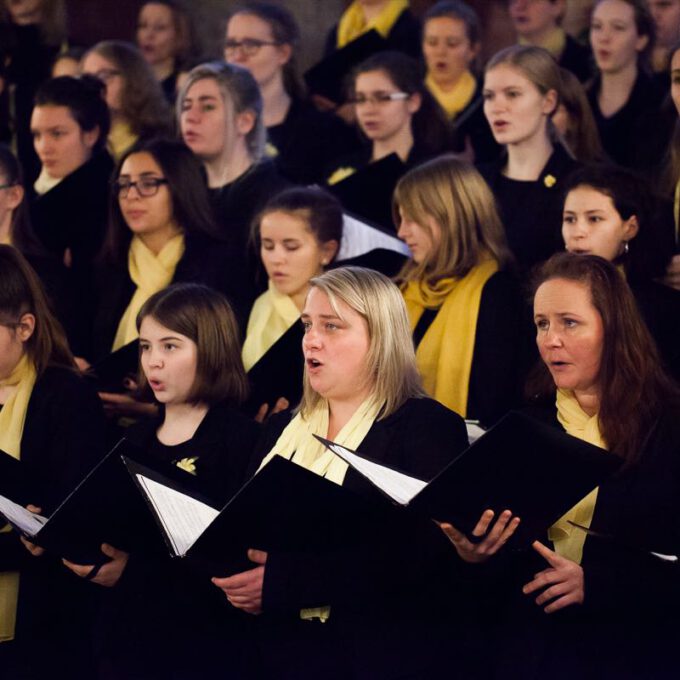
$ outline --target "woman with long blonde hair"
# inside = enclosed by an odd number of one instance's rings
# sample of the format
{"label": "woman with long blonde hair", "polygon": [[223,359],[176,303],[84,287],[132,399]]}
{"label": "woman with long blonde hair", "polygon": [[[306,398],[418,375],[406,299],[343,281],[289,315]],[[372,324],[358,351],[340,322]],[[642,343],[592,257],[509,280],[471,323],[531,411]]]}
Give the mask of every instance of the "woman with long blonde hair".
{"label": "woman with long blonde hair", "polygon": [[471,165],[452,156],[443,156],[413,169],[400,180],[394,193],[394,216],[399,236],[410,248],[411,256],[398,278],[408,310],[418,366],[427,392],[445,405],[467,418],[477,419],[490,426],[511,407],[516,392],[520,334],[518,289],[508,271],[511,260],[493,197],[481,176]]}

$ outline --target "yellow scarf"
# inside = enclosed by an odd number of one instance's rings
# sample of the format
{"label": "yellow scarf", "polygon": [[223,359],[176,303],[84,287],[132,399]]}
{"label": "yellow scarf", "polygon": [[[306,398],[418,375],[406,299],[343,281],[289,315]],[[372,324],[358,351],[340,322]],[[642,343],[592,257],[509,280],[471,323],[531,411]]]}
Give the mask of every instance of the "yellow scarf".
{"label": "yellow scarf", "polygon": [[[342,485],[348,468],[348,464],[323,446],[312,434],[327,437],[329,422],[329,406],[324,400],[307,419],[298,413],[284,430],[272,449],[262,462],[260,468],[264,467],[274,456],[279,455],[337,484]],[[333,441],[355,451],[361,444],[383,407],[383,403],[378,403],[370,396],[358,408],[352,417],[340,431]],[[324,622],[330,617],[330,606],[302,609],[300,615],[303,620],[317,618]]]}
{"label": "yellow scarf", "polygon": [[[37,378],[35,367],[25,354],[8,378],[0,383],[0,387],[12,386],[16,388],[0,411],[0,449],[18,460],[21,452],[21,442],[29,401]],[[12,640],[14,638],[19,585],[19,572],[1,572],[0,577],[0,642]],[[8,525],[2,531],[11,530]]]}
{"label": "yellow scarf", "polygon": [[477,84],[475,79],[470,71],[465,71],[453,89],[449,91],[444,91],[435,81],[430,74],[427,75],[425,83],[428,89],[446,113],[449,118],[454,119],[462,111],[463,111],[472,99],[476,90]]}
{"label": "yellow scarf", "polygon": [[[585,527],[590,527],[592,520],[598,493],[597,487],[560,518],[549,530],[548,534],[549,538],[554,544],[557,553],[579,564],[581,562],[586,533],[568,523],[569,519]],[[607,448],[599,429],[598,415],[588,416],[581,408],[572,392],[558,389],[556,400],[558,415],[558,420],[568,434],[601,448]]]}
{"label": "yellow scarf", "polygon": [[4,234],[0,234],[0,245],[12,245],[11,229],[8,233]]}
{"label": "yellow scarf", "polygon": [[402,291],[409,316],[412,330],[414,330],[424,310],[442,307],[426,332],[416,351],[417,364],[426,392],[438,401],[462,416],[466,417],[470,375],[475,342],[477,322],[482,291],[487,281],[498,269],[497,261],[488,260],[474,267],[463,279],[443,279],[433,288],[416,281],[409,282]]}
{"label": "yellow scarf", "polygon": [[341,48],[370,30],[375,29],[383,38],[387,38],[398,18],[409,5],[408,0],[390,0],[386,6],[379,15],[367,23],[363,8],[359,0],[355,0],[343,14],[338,25],[337,34],[337,49]]}
{"label": "yellow scarf", "polygon": [[136,234],[130,244],[128,255],[128,269],[130,277],[137,288],[127,308],[121,317],[113,345],[112,352],[137,339],[136,317],[144,303],[155,293],[165,288],[171,283],[176,267],[185,250],[184,234],[177,234],[163,248],[156,256],[143,242]]}
{"label": "yellow scarf", "polygon": [[270,280],[268,286],[268,291],[259,296],[253,305],[248,322],[246,338],[242,350],[242,358],[246,371],[250,370],[259,360],[300,317],[300,312],[290,297],[279,292]]}
{"label": "yellow scarf", "polygon": [[40,196],[45,194],[61,183],[64,178],[55,178],[50,176],[45,169],[42,169],[40,174],[34,183],[34,191]]}
{"label": "yellow scarf", "polygon": [[130,125],[126,122],[118,122],[112,123],[107,140],[107,148],[115,162],[119,161],[123,154],[129,149],[138,141],[139,137],[132,132]]}
{"label": "yellow scarf", "polygon": [[[558,62],[566,46],[566,33],[562,28],[556,27],[542,44],[536,46],[546,49]],[[527,39],[519,37],[519,45],[532,45]]]}

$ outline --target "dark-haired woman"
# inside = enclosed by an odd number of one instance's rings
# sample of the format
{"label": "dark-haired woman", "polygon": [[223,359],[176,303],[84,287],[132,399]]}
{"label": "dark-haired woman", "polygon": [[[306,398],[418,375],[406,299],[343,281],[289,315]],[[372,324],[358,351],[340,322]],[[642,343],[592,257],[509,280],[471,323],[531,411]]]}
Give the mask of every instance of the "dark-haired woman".
{"label": "dark-haired woman", "polygon": [[[42,289],[34,272],[16,248],[0,244],[0,429],[0,451],[20,461],[31,484],[32,503],[47,517],[105,452],[105,424],[102,409],[96,395],[78,374],[62,329],[50,312]],[[89,598],[88,589],[66,577],[57,555],[44,554],[30,545],[33,556],[22,546],[18,535],[5,528],[0,534],[0,656],[3,678],[39,678],[53,673],[55,665],[74,678],[91,677],[89,641]]]}
{"label": "dark-haired woman", "polygon": [[195,37],[191,14],[178,0],[150,0],[143,3],[139,10],[136,35],[137,44],[145,59],[152,69],[169,103],[175,102],[177,78],[184,61],[195,55]]}
{"label": "dark-haired woman", "polygon": [[[599,257],[562,253],[551,258],[538,273],[534,289],[536,339],[542,362],[528,392],[534,400],[533,415],[622,459],[622,468],[557,521],[544,539],[533,544],[533,554],[517,572],[525,586],[514,585],[510,592],[514,603],[501,636],[505,651],[498,678],[670,678],[675,674],[678,639],[677,614],[680,601],[677,566],[662,556],[680,554],[679,512],[680,456],[680,403],[676,386],[664,374],[653,342],[638,313],[634,298],[616,267]],[[571,521],[591,529],[594,535],[571,525]]]}
{"label": "dark-haired woman", "polygon": [[82,308],[83,327],[78,329],[73,341],[73,350],[80,355],[89,351],[89,340],[85,329],[92,314],[92,273],[93,261],[102,246],[106,227],[108,195],[112,161],[105,149],[109,120],[101,84],[92,78],[78,79],[66,76],[47,81],[37,92],[31,122],[34,145],[42,164],[40,175],[34,184],[30,202],[30,217],[34,230],[46,250],[61,259],[71,271],[74,283],[82,293],[79,302]]}
{"label": "dark-haired woman", "polygon": [[[141,307],[149,297],[174,282],[194,282],[206,284],[239,300],[240,281],[233,279],[229,270],[224,242],[217,237],[200,166],[189,150],[179,142],[159,140],[141,146],[124,157],[117,170],[111,201],[111,219],[107,240],[97,275],[98,300],[94,324],[93,358],[99,359],[137,339],[136,317]],[[101,394],[112,411],[122,412],[129,407],[133,412],[136,406],[127,395],[108,394]]]}
{"label": "dark-haired woman", "polygon": [[590,40],[599,73],[589,87],[589,99],[604,148],[609,158],[616,163],[636,170],[654,172],[660,164],[671,136],[672,120],[661,113],[661,105],[666,92],[656,84],[650,72],[649,58],[654,44],[654,21],[645,0],[599,0],[595,5],[591,19]]}
{"label": "dark-haired woman", "polygon": [[105,85],[105,99],[112,119],[107,141],[108,150],[116,161],[139,141],[144,141],[157,137],[168,136],[173,132],[172,113],[154,73],[140,51],[129,43],[111,40],[98,43],[86,52],[81,63],[83,73],[95,76]]}
{"label": "dark-haired woman", "polygon": [[592,166],[577,171],[566,181],[562,233],[566,249],[570,252],[597,255],[615,263],[623,273],[634,294],[643,318],[657,344],[667,369],[677,378],[680,370],[680,352],[678,345],[680,314],[680,293],[658,282],[664,273],[674,249],[673,226],[670,218],[664,222],[649,189],[630,171],[612,166]]}
{"label": "dark-haired woman", "polygon": [[324,170],[333,159],[359,143],[353,131],[332,114],[320,112],[306,97],[296,69],[295,54],[300,39],[298,26],[291,12],[281,5],[264,2],[249,2],[238,7],[231,15],[227,23],[224,50],[225,61],[243,66],[251,72],[260,88],[263,102],[263,120],[268,136],[267,153],[272,156],[282,174],[295,183],[308,184],[321,182],[324,178]]}
{"label": "dark-haired woman", "polygon": [[[161,407],[160,416],[127,429],[126,437],[154,460],[158,471],[173,465],[187,473],[187,485],[194,476],[215,507],[222,507],[241,486],[259,433],[258,425],[235,410],[247,395],[247,380],[240,356],[239,328],[225,296],[202,284],[174,284],[148,298],[134,321],[140,337],[141,384]],[[209,580],[202,581],[180,560],[172,562],[127,553],[106,545],[107,562],[92,580],[106,589],[99,637],[102,645],[99,658],[101,678],[196,678],[244,677],[245,660],[249,660],[243,616],[227,610]],[[94,566],[65,563],[80,577],[87,577]]]}

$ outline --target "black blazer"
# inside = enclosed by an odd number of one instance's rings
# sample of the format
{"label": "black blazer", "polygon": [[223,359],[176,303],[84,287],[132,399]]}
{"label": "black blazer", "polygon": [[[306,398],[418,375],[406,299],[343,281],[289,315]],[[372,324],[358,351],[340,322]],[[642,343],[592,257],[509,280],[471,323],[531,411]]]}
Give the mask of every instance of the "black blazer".
{"label": "black blazer", "polygon": [[[130,677],[164,680],[168,678],[240,678],[245,676],[243,669],[248,652],[248,617],[229,606],[222,592],[203,576],[199,577],[185,560],[153,559],[131,555],[123,575],[114,588],[102,589],[103,604],[96,630],[96,648],[101,670],[106,669],[106,677],[126,679]],[[218,404],[211,407],[191,440],[177,446],[167,447],[158,444],[156,433],[162,422],[162,416],[137,424],[127,430],[126,437],[156,459],[158,471],[182,458],[196,456],[195,471],[197,480],[216,504],[223,505],[242,485],[261,427],[225,404]]]}
{"label": "black blazer", "polygon": [[[20,570],[20,584],[15,644],[22,650],[19,656],[26,672],[51,675],[56,664],[76,678],[92,677],[89,630],[95,601],[91,584],[86,583],[62,566],[59,555],[46,554],[36,559],[24,548],[15,532],[0,534],[0,570]],[[74,370],[50,366],[37,381],[30,399],[21,444],[21,462],[30,478],[34,481],[35,497],[33,503],[41,507],[42,513],[49,516],[84,476],[103,456],[106,450],[105,431],[106,426],[101,404],[93,390]]]}
{"label": "black blazer", "polygon": [[[585,604],[546,617],[532,598],[523,597],[519,588],[547,566],[545,561],[533,555],[517,560],[516,580],[510,591],[515,595],[501,636],[507,648],[497,671],[498,678],[672,678],[677,674],[676,650],[680,639],[677,617],[680,606],[680,583],[676,566],[645,554],[643,550],[680,555],[680,413],[670,405],[652,427],[637,463],[621,471],[600,486],[591,529],[615,536],[620,542],[641,548],[637,551],[593,537],[586,537],[582,560],[585,582]],[[559,428],[554,404],[529,408],[530,413]]]}
{"label": "black blazer", "polygon": [[580,43],[571,36],[567,34],[565,47],[558,61],[559,65],[573,73],[582,83],[586,83],[592,77],[594,69],[594,63],[591,51],[587,46]]}
{"label": "black blazer", "polygon": [[562,218],[562,189],[566,177],[581,165],[569,156],[561,145],[557,145],[537,181],[518,181],[509,179],[501,173],[506,161],[505,156],[492,163],[480,165],[478,169],[491,189],[496,199],[510,249],[515,257],[521,273],[526,273],[536,264],[543,261],[564,248],[561,232]]}
{"label": "black blazer", "polygon": [[273,159],[278,170],[285,178],[295,183],[305,185],[324,182],[324,170],[335,158],[360,145],[360,141],[356,132],[335,115],[320,111],[309,101],[293,99],[285,118],[281,123],[267,128],[270,143],[276,153]]}
{"label": "black blazer", "polygon": [[[421,58],[421,29],[420,22],[409,9],[405,9],[398,18],[389,34],[386,38],[387,44],[386,49],[403,52],[417,59]],[[324,56],[327,56],[337,50],[337,33],[338,27],[337,23],[330,31],[327,36],[324,51]]]}
{"label": "black blazer", "polygon": [[[186,235],[185,244],[185,251],[176,268],[172,283],[189,282],[205,284],[225,294],[231,302],[239,322],[244,323],[243,310],[248,306],[241,291],[242,282],[234,278],[226,245],[223,241],[201,234]],[[116,263],[104,260],[98,267],[96,280],[97,304],[93,327],[92,356],[96,361],[110,355],[113,342],[120,320],[134,293],[136,288],[129,276],[127,263]]]}
{"label": "black blazer", "polygon": [[[517,405],[522,375],[520,370],[522,349],[530,330],[522,325],[522,306],[519,288],[514,278],[506,272],[498,271],[489,279],[483,289],[479,308],[469,386],[466,418],[479,420],[485,427],[491,426],[512,408]],[[414,342],[417,348],[437,314],[439,310],[425,310],[414,331]]]}
{"label": "black blazer", "polygon": [[[264,676],[278,679],[318,677],[361,678],[436,677],[445,656],[450,671],[450,646],[458,647],[449,598],[458,597],[454,584],[455,552],[432,522],[406,519],[394,533],[368,525],[356,528],[367,538],[362,547],[325,554],[303,553],[269,554],[265,572],[262,615],[257,618],[259,654]],[[365,455],[424,479],[430,479],[468,445],[463,419],[431,399],[410,399],[392,415],[374,423],[359,448]],[[253,463],[255,468],[272,447],[291,417],[280,413],[269,420]],[[331,616],[327,623],[299,621],[299,608],[331,604]],[[376,490],[350,468],[343,484],[347,489],[378,498]]]}

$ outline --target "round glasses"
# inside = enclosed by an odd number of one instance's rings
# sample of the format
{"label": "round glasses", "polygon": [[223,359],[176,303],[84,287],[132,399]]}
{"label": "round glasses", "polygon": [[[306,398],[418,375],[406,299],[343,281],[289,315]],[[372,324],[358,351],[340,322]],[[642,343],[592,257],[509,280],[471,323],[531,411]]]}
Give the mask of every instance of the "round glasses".
{"label": "round glasses", "polygon": [[247,56],[253,56],[264,46],[278,46],[280,43],[273,41],[266,41],[250,38],[246,38],[240,41],[228,39],[224,42],[224,50],[227,57],[234,56],[239,50]]}
{"label": "round glasses", "polygon": [[390,102],[395,101],[407,100],[411,95],[404,92],[395,92],[391,93],[385,92],[375,92],[368,95],[359,94],[354,96],[349,99],[349,103],[358,106],[364,105],[368,103],[375,105],[384,105]]}
{"label": "round glasses", "polygon": [[168,184],[168,180],[164,178],[150,177],[143,177],[136,181],[131,181],[127,179],[118,179],[113,183],[114,189],[120,198],[127,198],[131,188],[135,187],[139,196],[144,197],[151,197],[157,194],[160,186]]}

